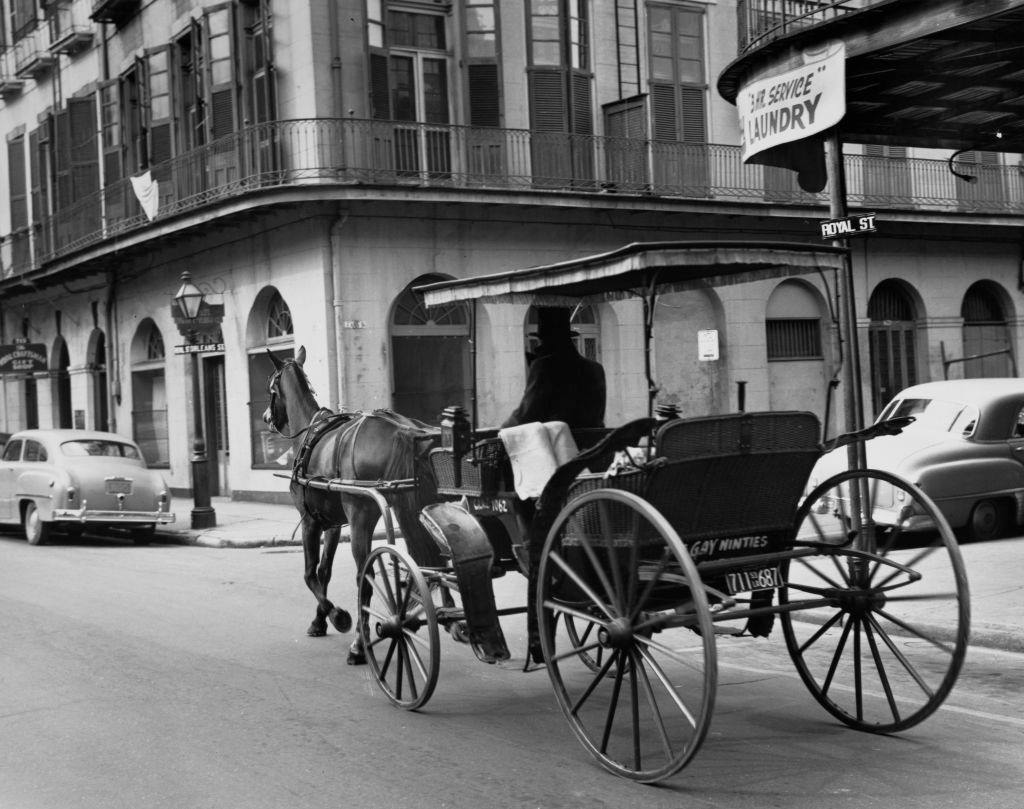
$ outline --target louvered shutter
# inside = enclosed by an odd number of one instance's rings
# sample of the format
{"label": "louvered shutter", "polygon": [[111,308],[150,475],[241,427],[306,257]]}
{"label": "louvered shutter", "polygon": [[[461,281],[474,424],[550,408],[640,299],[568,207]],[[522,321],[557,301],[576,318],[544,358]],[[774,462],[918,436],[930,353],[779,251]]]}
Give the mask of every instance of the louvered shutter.
{"label": "louvered shutter", "polygon": [[31,262],[30,245],[28,230],[29,218],[26,183],[25,146],[25,139],[22,134],[8,141],[7,153],[8,161],[8,183],[10,206],[10,222],[13,242],[11,260],[16,271],[28,271]]}
{"label": "louvered shutter", "polygon": [[498,67],[496,63],[481,63],[468,65],[469,117],[470,126],[478,127],[500,127],[500,92],[498,82]]}
{"label": "louvered shutter", "polygon": [[606,148],[607,173],[609,181],[615,185],[617,190],[634,190],[646,188],[648,184],[646,146],[646,101],[641,97],[625,101],[616,102],[605,106],[605,131],[608,136]]}
{"label": "louvered shutter", "polygon": [[674,141],[678,139],[678,118],[676,106],[675,85],[651,83],[651,106],[653,139],[661,141]]}
{"label": "louvered shutter", "polygon": [[73,200],[73,191],[71,165],[71,142],[69,113],[66,108],[57,112],[53,117],[54,127],[54,150],[55,210],[59,211],[70,206]]}
{"label": "louvered shutter", "polygon": [[[160,71],[166,73],[169,69],[165,67],[169,54],[165,47],[147,54],[146,79],[144,83],[146,114],[146,123],[148,127],[147,150],[147,161],[145,167],[152,168],[169,160],[173,155],[173,143],[172,122],[169,103],[166,116],[155,117],[153,107],[153,89],[151,83],[154,79],[154,67],[157,59],[161,61]],[[166,179],[165,175],[158,179]]]}
{"label": "louvered shutter", "polygon": [[680,105],[681,119],[680,140],[690,143],[699,143],[703,144],[707,142],[704,90],[700,88],[686,87],[680,87]]}
{"label": "louvered shutter", "polygon": [[560,132],[564,133],[568,131],[568,121],[564,75],[561,70],[540,70],[534,69],[529,72],[529,81],[531,128],[537,132]]}
{"label": "louvered shutter", "polygon": [[100,151],[98,147],[96,107],[95,95],[70,99],[68,104],[71,132],[71,158],[73,198],[76,203],[99,191],[99,159]]}
{"label": "louvered shutter", "polygon": [[591,82],[589,74],[573,72],[571,76],[572,98],[572,110],[571,131],[576,134],[592,135],[594,130],[593,125],[593,113],[591,91]]}
{"label": "louvered shutter", "polygon": [[45,201],[42,194],[42,174],[40,166],[40,156],[39,152],[40,134],[38,129],[29,132],[29,181],[30,185],[32,222],[36,224],[40,222],[45,210],[44,205]]}

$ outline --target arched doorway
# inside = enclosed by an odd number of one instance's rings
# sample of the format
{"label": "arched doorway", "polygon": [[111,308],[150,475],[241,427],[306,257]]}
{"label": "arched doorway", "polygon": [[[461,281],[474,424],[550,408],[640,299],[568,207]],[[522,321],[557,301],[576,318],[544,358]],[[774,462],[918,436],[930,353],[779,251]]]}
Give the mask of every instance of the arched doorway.
{"label": "arched doorway", "polygon": [[108,379],[107,372],[107,356],[104,333],[100,329],[95,329],[90,338],[90,347],[87,365],[91,380],[92,411],[93,415],[92,424],[94,429],[105,431],[109,429]]}
{"label": "arched doorway", "polygon": [[165,374],[165,347],[161,333],[153,321],[147,318],[140,326],[132,342],[130,351],[132,402],[132,435],[150,466],[169,467],[168,407]]}
{"label": "arched doorway", "polygon": [[470,346],[470,310],[465,304],[450,304],[427,309],[420,294],[415,292],[413,286],[444,280],[443,276],[425,275],[416,279],[402,291],[394,303],[390,320],[390,338],[392,353],[392,406],[399,413],[431,423],[437,423],[441,412],[450,405],[461,405],[472,413],[473,373]]}
{"label": "arched doorway", "polygon": [[1015,364],[1012,352],[1008,323],[999,288],[990,281],[980,281],[973,284],[967,291],[962,302],[961,313],[963,320],[963,378],[985,378],[1015,376]]}
{"label": "arched doorway", "polygon": [[73,428],[73,421],[69,350],[66,342],[62,336],[57,336],[52,353],[51,366],[54,374],[51,381],[54,423],[59,428]]}
{"label": "arched doorway", "polygon": [[[829,410],[829,377],[826,359],[828,324],[826,303],[816,289],[800,280],[786,280],[777,285],[768,298],[765,311],[765,334],[768,369],[770,406],[772,410],[806,410],[816,413],[824,423]],[[830,424],[823,424],[826,430],[832,429]]]}
{"label": "arched doorway", "polygon": [[869,332],[869,348],[872,388],[872,406],[875,416],[901,389],[919,382],[916,349],[916,325],[917,315],[911,295],[900,282],[891,279],[882,282],[875,288],[868,302]]}
{"label": "arched doorway", "polygon": [[273,287],[265,287],[258,295],[249,316],[246,340],[248,356],[249,390],[249,425],[251,441],[252,468],[290,468],[293,458],[292,442],[271,431],[261,417],[271,401],[267,383],[276,368],[267,352],[271,351],[280,360],[294,358],[293,322],[290,309],[278,290]]}

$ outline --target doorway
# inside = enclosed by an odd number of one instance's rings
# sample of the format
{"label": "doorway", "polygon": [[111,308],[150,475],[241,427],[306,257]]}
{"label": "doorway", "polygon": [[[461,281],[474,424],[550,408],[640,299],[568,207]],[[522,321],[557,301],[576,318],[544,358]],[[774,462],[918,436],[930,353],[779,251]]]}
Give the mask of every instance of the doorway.
{"label": "doorway", "polygon": [[210,487],[210,493],[214,496],[229,496],[231,492],[229,474],[229,463],[230,455],[226,400],[225,360],[224,355],[202,356],[202,372],[204,419]]}

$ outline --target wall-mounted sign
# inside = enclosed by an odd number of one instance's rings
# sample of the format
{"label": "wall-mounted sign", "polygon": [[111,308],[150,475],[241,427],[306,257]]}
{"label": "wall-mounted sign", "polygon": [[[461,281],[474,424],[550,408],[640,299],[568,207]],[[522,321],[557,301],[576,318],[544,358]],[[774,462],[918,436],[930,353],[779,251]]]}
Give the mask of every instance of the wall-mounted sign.
{"label": "wall-mounted sign", "polygon": [[19,340],[10,345],[0,345],[0,374],[31,373],[47,370],[46,346],[42,344],[33,344],[23,340]]}
{"label": "wall-mounted sign", "polygon": [[825,240],[844,238],[848,236],[862,234],[876,231],[875,223],[876,213],[869,213],[857,216],[849,216],[844,218],[832,220],[820,220],[821,238]]}
{"label": "wall-mounted sign", "polygon": [[841,42],[831,42],[820,49],[808,50],[803,53],[804,65],[781,73],[754,81],[741,87],[736,99],[740,122],[743,161],[748,162],[753,156],[770,148],[818,134],[836,125],[845,116],[845,45]]}
{"label": "wall-mounted sign", "polygon": [[719,343],[717,330],[699,330],[697,334],[698,344],[698,355],[700,361],[713,361],[719,359]]}
{"label": "wall-mounted sign", "polygon": [[220,342],[214,343],[200,343],[176,345],[173,354],[180,355],[196,353],[221,352],[225,351],[224,343]]}

